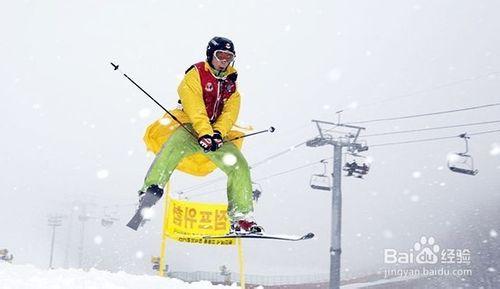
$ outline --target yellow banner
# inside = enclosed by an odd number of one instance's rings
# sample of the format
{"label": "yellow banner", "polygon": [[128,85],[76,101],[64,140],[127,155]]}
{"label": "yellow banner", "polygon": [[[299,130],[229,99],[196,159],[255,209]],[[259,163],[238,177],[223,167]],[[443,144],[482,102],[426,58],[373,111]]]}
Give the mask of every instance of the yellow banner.
{"label": "yellow banner", "polygon": [[235,239],[225,239],[209,240],[201,238],[204,236],[216,236],[228,234],[230,228],[230,224],[227,215],[227,204],[218,204],[200,203],[178,200],[173,199],[169,197],[167,218],[164,222],[166,236],[181,242],[215,245],[235,245]]}

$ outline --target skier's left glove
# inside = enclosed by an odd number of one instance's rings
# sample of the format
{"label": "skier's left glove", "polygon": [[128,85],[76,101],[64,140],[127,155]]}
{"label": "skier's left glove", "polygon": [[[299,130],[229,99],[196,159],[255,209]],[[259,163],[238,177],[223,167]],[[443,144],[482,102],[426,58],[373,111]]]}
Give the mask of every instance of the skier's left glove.
{"label": "skier's left glove", "polygon": [[214,151],[220,148],[223,144],[223,139],[221,133],[219,131],[215,130],[213,135],[212,137],[213,143],[212,150],[214,150]]}
{"label": "skier's left glove", "polygon": [[212,151],[214,151],[213,139],[212,136],[208,135],[204,135],[199,138],[198,139],[198,144],[202,147],[205,152]]}

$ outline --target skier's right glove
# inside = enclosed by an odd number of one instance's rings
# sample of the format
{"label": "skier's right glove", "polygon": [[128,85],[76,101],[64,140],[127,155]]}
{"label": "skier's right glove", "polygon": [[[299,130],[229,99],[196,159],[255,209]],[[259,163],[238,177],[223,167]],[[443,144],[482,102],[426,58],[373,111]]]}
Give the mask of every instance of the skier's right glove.
{"label": "skier's right glove", "polygon": [[220,148],[223,144],[224,143],[223,140],[221,133],[219,131],[215,130],[213,135],[212,137],[214,149],[212,150],[214,151]]}
{"label": "skier's right glove", "polygon": [[215,151],[213,148],[213,141],[211,136],[209,135],[204,135],[198,138],[198,144],[203,148],[205,152],[210,151]]}

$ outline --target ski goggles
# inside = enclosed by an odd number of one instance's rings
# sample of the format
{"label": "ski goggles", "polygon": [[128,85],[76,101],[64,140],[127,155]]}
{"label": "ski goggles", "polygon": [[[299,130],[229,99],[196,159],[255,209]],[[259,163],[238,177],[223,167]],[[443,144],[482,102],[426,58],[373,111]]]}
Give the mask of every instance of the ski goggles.
{"label": "ski goggles", "polygon": [[218,61],[222,61],[231,62],[234,60],[235,56],[235,54],[229,51],[225,50],[217,50],[214,52],[214,56]]}

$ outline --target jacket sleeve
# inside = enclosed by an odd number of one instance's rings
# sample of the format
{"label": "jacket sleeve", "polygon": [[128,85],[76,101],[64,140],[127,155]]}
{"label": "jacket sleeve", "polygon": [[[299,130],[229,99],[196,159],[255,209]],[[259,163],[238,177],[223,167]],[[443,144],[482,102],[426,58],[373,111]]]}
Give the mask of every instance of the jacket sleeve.
{"label": "jacket sleeve", "polygon": [[240,108],[241,97],[239,92],[235,91],[227,101],[224,105],[221,115],[217,119],[212,128],[221,132],[222,137],[226,136],[233,126],[237,120]]}
{"label": "jacket sleeve", "polygon": [[186,113],[196,133],[200,136],[208,134],[209,135],[213,135],[213,130],[206,112],[205,104],[203,99],[203,95],[200,78],[198,71],[195,68],[190,70],[185,75],[178,88],[178,92],[184,112]]}

